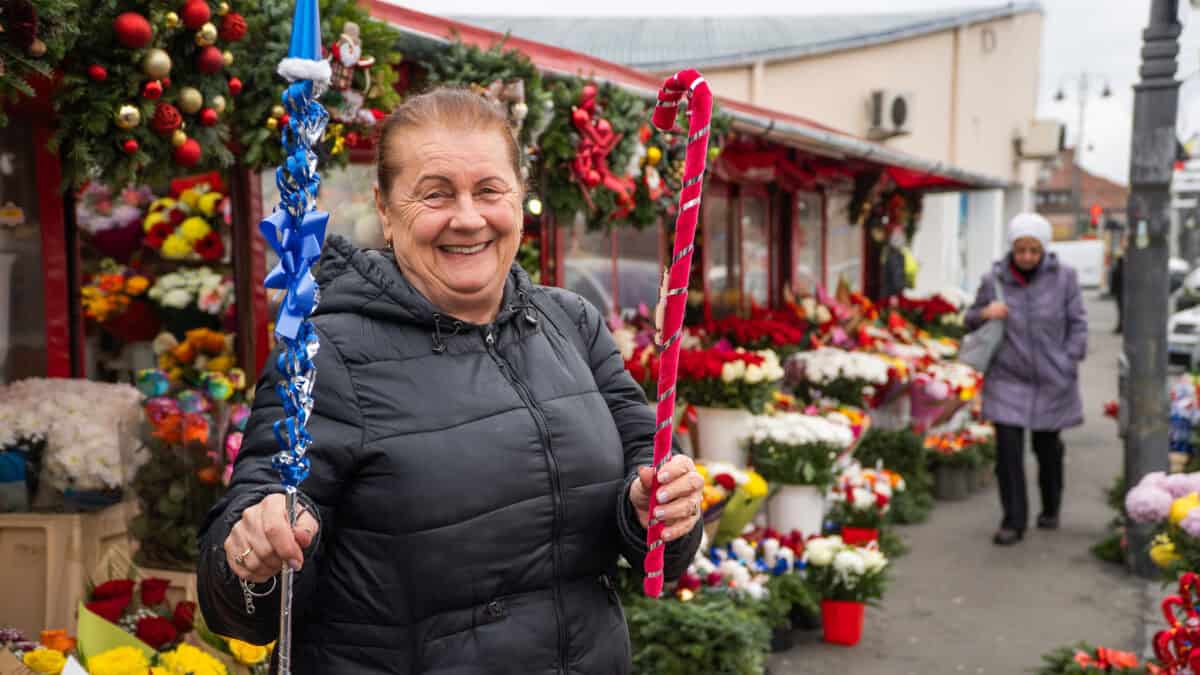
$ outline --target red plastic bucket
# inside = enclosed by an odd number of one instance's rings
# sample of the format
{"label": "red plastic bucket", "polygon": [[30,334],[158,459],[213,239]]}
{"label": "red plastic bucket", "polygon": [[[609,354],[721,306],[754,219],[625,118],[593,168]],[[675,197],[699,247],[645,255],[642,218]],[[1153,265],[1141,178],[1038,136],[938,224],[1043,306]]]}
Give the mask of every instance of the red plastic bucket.
{"label": "red plastic bucket", "polygon": [[865,604],[857,602],[823,600],[821,606],[824,641],[833,644],[848,646],[854,646],[860,642],[863,630]]}
{"label": "red plastic bucket", "polygon": [[878,540],[879,530],[875,529],[848,527],[843,527],[841,535],[843,540],[847,545],[858,546],[862,546]]}

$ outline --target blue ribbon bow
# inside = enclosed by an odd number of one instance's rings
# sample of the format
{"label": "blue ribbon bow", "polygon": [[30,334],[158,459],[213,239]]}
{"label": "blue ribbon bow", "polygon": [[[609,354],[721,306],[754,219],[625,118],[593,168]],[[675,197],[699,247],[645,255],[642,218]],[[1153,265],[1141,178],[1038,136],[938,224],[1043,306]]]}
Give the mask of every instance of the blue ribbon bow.
{"label": "blue ribbon bow", "polygon": [[287,211],[280,208],[260,223],[260,229],[266,241],[279,257],[279,262],[265,278],[264,284],[267,288],[284,290],[286,294],[280,305],[275,331],[279,337],[295,340],[301,325],[316,305],[317,287],[311,272],[312,265],[319,259],[329,215],[321,211],[308,211],[298,220]]}

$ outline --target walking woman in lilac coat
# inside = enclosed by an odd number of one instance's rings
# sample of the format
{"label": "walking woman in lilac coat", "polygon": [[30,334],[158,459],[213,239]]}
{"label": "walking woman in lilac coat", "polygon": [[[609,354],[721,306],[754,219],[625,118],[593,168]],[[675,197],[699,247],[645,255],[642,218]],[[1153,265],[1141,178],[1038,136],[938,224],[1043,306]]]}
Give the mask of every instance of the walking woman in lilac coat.
{"label": "walking woman in lilac coat", "polygon": [[1078,369],[1087,352],[1087,318],[1076,272],[1047,251],[1052,226],[1040,215],[1029,213],[1017,215],[1009,225],[1008,240],[1012,251],[984,276],[973,306],[967,311],[966,324],[971,331],[991,319],[1005,319],[1005,337],[986,373],[983,394],[983,416],[995,424],[997,444],[996,473],[1004,517],[992,541],[1005,547],[1021,541],[1028,523],[1028,503],[1023,463],[1026,431],[1032,431],[1033,449],[1038,461],[1041,512],[1036,521],[1040,529],[1057,529],[1063,490],[1064,447],[1059,432],[1084,422],[1078,383]]}

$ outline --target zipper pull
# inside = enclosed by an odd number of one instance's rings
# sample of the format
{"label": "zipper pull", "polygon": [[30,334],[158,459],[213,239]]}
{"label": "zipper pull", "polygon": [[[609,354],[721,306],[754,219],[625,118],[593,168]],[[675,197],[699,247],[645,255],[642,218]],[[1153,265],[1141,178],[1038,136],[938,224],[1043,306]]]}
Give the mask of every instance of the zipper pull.
{"label": "zipper pull", "polygon": [[486,335],[485,341],[488,347],[494,347],[495,341],[493,330],[489,330]]}

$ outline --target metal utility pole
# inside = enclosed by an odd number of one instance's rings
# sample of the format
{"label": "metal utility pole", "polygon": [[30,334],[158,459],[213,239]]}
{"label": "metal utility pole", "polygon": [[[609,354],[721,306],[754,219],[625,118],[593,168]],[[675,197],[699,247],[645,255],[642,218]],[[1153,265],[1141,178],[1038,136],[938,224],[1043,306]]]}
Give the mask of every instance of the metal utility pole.
{"label": "metal utility pole", "polygon": [[[1084,234],[1088,227],[1083,203],[1082,186],[1082,158],[1087,147],[1085,133],[1086,115],[1093,77],[1104,78],[1084,71],[1072,76],[1077,82],[1077,100],[1079,108],[1079,116],[1075,146],[1073,153],[1072,182],[1072,209],[1074,221],[1073,230],[1077,236]],[[1106,79],[1100,94],[1101,98],[1110,98],[1112,89]],[[1061,102],[1066,100],[1067,96],[1061,84],[1055,96],[1056,101]]]}
{"label": "metal utility pole", "polygon": [[[1167,470],[1169,404],[1167,390],[1168,248],[1170,189],[1176,146],[1175,132],[1179,83],[1175,78],[1182,27],[1178,18],[1179,0],[1152,0],[1148,27],[1143,33],[1141,80],[1136,84],[1130,174],[1131,193],[1128,210],[1131,231],[1124,278],[1125,311],[1124,358],[1129,373],[1122,389],[1122,405],[1129,407],[1128,428],[1125,438],[1125,475],[1128,486],[1136,485],[1146,473]],[[1149,527],[1131,524],[1128,534],[1128,562],[1133,572],[1148,578],[1158,573],[1148,556]]]}

